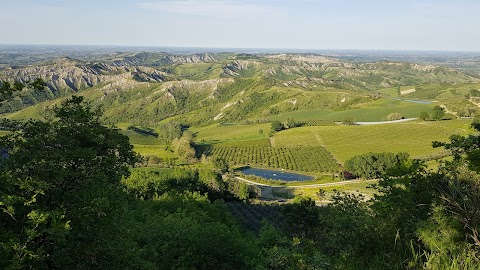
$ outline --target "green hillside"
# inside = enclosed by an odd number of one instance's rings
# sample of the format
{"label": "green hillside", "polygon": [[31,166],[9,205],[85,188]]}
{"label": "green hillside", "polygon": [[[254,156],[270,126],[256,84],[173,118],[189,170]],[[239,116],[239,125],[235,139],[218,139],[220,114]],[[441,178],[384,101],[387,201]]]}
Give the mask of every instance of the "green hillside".
{"label": "green hillside", "polygon": [[[480,84],[477,79],[455,69],[446,67],[382,61],[368,63],[343,60],[311,54],[278,54],[268,55],[218,54],[179,55],[141,53],[125,53],[99,57],[96,62],[88,62],[65,58],[32,67],[20,67],[0,71],[0,79],[8,81],[26,81],[33,76],[43,78],[48,84],[44,90],[36,91],[26,88],[4,101],[0,101],[0,112],[13,119],[24,119],[40,117],[42,110],[54,100],[75,94],[83,95],[95,105],[103,107],[105,121],[112,124],[122,122],[152,126],[170,119],[195,126],[226,122],[251,122],[281,119],[292,117],[302,120],[311,119],[340,120],[352,118],[358,121],[382,121],[390,112],[399,112],[405,117],[417,117],[420,111],[430,111],[431,105],[401,102],[387,99],[399,97],[407,99],[435,100],[455,109],[455,105],[447,103],[453,100],[467,104],[471,96],[476,96]],[[399,96],[397,92],[410,89],[416,90]]]}

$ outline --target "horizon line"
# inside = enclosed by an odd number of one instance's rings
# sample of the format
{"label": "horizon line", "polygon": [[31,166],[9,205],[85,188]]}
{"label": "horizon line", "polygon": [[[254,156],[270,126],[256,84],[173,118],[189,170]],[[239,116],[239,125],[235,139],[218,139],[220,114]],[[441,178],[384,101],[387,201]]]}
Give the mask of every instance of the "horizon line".
{"label": "horizon line", "polygon": [[389,52],[446,52],[469,53],[480,53],[480,50],[463,50],[441,49],[396,49],[378,48],[374,49],[358,48],[280,48],[258,47],[231,47],[187,46],[176,46],[154,45],[120,45],[98,44],[59,44],[37,43],[0,43],[1,47],[10,46],[40,46],[63,47],[89,47],[112,48],[159,48],[182,49],[203,49],[226,50],[262,50],[285,51],[306,51],[304,52],[313,51],[366,51]]}

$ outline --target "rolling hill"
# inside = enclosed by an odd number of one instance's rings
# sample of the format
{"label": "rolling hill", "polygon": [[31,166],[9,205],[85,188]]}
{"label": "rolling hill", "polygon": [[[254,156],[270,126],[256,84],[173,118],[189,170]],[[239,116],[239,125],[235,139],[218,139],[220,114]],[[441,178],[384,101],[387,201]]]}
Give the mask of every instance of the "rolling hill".
{"label": "rolling hill", "polygon": [[479,80],[459,70],[443,66],[384,61],[370,62],[357,62],[311,54],[213,54],[171,55],[163,53],[138,52],[103,55],[94,61],[86,61],[64,58],[36,65],[1,69],[0,76],[1,80],[27,82],[40,77],[47,82],[47,87],[42,91],[26,88],[7,101],[0,102],[0,112],[11,118],[19,119],[40,116],[42,110],[59,99],[74,94],[80,94],[104,109],[106,123],[124,122],[154,126],[167,121],[177,121],[192,125],[202,125],[225,122],[264,122],[290,114],[295,117],[312,113],[315,117],[341,121],[345,117],[351,117],[352,110],[358,110],[358,120],[384,120],[387,114],[398,111],[409,117],[415,117],[421,111],[431,110],[431,104],[409,104],[390,100],[400,88],[413,88],[417,90],[400,97],[440,101],[447,104],[453,100],[460,102],[468,102],[472,91],[479,88]]}

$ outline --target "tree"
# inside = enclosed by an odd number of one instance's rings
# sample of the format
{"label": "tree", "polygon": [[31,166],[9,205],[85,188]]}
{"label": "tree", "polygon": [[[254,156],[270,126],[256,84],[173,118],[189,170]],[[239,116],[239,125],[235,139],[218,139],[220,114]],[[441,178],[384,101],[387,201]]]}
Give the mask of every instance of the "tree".
{"label": "tree", "polygon": [[215,170],[220,173],[226,173],[229,169],[228,163],[227,162],[224,158],[216,157],[211,157],[211,161]]}
{"label": "tree", "polygon": [[316,228],[320,222],[319,217],[319,210],[315,203],[313,199],[309,197],[296,197],[293,204],[286,205],[285,212],[286,218],[292,229],[301,236],[308,239],[314,237],[314,232]]}
{"label": "tree", "polygon": [[168,124],[162,125],[158,128],[159,132],[158,136],[161,141],[166,144],[170,144],[174,139],[177,139],[181,137],[182,133],[182,126],[180,123],[174,122],[169,122]]}
{"label": "tree", "polygon": [[[7,149],[9,156],[0,161],[1,180],[0,191],[0,225],[3,232],[0,241],[6,252],[0,255],[0,267],[21,268],[27,266],[35,268],[70,268],[74,266],[88,268],[103,267],[91,261],[92,256],[97,258],[117,252],[115,246],[105,245],[110,240],[120,235],[113,225],[118,214],[116,210],[122,194],[121,178],[129,174],[129,167],[137,163],[138,157],[133,151],[127,137],[121,134],[116,130],[103,126],[99,120],[100,112],[92,109],[90,104],[83,102],[83,97],[74,96],[62,103],[62,106],[52,109],[56,119],[49,122],[30,120],[10,134],[0,138],[0,148]],[[67,253],[76,255],[67,257]]]}
{"label": "tree", "polygon": [[286,124],[286,128],[294,128],[298,126],[298,124],[295,120],[295,119],[291,117],[287,117]]}
{"label": "tree", "polygon": [[422,119],[420,120],[425,121],[430,118],[430,116],[427,112],[423,111],[421,113],[420,111],[419,119]]}
{"label": "tree", "polygon": [[437,105],[433,107],[432,118],[435,120],[442,120],[445,115],[445,113],[444,108],[441,107]]}
{"label": "tree", "polygon": [[191,163],[195,161],[195,157],[196,153],[194,148],[193,147],[193,136],[194,135],[189,132],[185,132],[182,136],[183,137],[173,139],[172,144],[171,142],[173,151],[177,154],[182,161],[186,163]]}
{"label": "tree", "polygon": [[38,90],[43,90],[47,85],[45,81],[41,78],[38,78],[33,81],[33,82],[29,84],[33,89]]}
{"label": "tree", "polygon": [[6,81],[1,81],[0,92],[0,101],[6,100],[12,96],[14,89],[12,89],[10,82]]}
{"label": "tree", "polygon": [[281,131],[281,129],[282,131],[284,127],[283,124],[279,121],[276,120],[271,122],[271,131],[272,133]]}
{"label": "tree", "polygon": [[387,121],[391,121],[403,119],[402,115],[399,113],[391,113],[387,116],[386,120],[387,118]]}
{"label": "tree", "polygon": [[[443,168],[443,177],[436,184],[439,196],[446,210],[463,225],[467,232],[467,236],[472,240],[474,244],[480,247],[480,151],[480,135],[470,135],[466,137],[458,135],[453,135],[450,139],[450,143],[437,142],[433,142],[433,147],[442,147],[451,150],[454,158],[452,162],[447,162]],[[480,123],[473,121],[472,126],[476,131],[480,131]]]}
{"label": "tree", "polygon": [[18,81],[15,81],[13,87],[14,85],[14,89],[18,91],[21,91],[25,86],[24,84]]}
{"label": "tree", "polygon": [[342,121],[342,125],[354,125],[356,124],[353,118],[347,118]]}
{"label": "tree", "polygon": [[396,154],[392,153],[368,153],[360,155],[355,156],[345,162],[345,169],[357,177],[368,179],[373,179],[381,177],[385,175],[390,171],[406,163],[409,157],[408,153],[401,152]]}

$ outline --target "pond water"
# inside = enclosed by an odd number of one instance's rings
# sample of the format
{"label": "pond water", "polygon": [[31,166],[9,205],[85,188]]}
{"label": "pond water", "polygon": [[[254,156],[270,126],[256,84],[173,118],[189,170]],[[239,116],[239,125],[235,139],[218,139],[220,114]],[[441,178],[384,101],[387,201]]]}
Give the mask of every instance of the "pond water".
{"label": "pond water", "polygon": [[395,100],[399,100],[407,102],[422,104],[432,104],[434,103],[430,101],[418,100],[412,100],[408,99],[396,98],[392,98]]}
{"label": "pond water", "polygon": [[287,181],[304,181],[313,180],[314,178],[310,176],[287,172],[275,170],[262,169],[247,167],[242,169],[241,168],[241,172],[247,175],[253,175],[262,177],[268,179]]}

